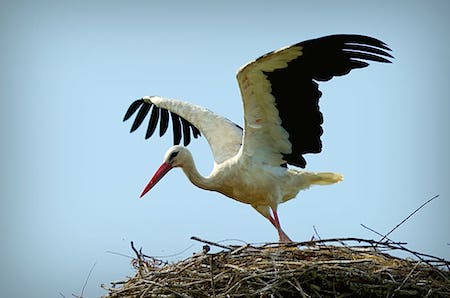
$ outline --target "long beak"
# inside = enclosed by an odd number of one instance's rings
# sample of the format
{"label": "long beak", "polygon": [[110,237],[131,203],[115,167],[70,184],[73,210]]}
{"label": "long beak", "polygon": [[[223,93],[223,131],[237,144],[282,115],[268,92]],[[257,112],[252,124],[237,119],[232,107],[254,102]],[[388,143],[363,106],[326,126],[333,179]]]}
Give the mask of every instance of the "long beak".
{"label": "long beak", "polygon": [[173,168],[171,164],[164,162],[158,169],[155,173],[142,192],[140,196],[141,199],[148,191],[149,191]]}

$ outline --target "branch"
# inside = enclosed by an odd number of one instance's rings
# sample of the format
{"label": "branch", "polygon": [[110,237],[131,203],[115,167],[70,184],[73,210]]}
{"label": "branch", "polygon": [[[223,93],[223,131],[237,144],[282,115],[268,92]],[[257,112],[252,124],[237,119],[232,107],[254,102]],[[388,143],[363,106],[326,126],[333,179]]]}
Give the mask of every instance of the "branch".
{"label": "branch", "polygon": [[201,239],[195,236],[193,236],[189,239],[197,241],[210,245],[218,247],[223,248],[230,250],[234,250],[234,248],[230,246],[220,244],[206,240]]}
{"label": "branch", "polygon": [[406,221],[413,215],[417,212],[427,204],[438,197],[440,196],[438,195],[436,195],[424,203],[416,209],[404,219],[391,230],[379,240],[381,242],[389,235],[401,225]]}

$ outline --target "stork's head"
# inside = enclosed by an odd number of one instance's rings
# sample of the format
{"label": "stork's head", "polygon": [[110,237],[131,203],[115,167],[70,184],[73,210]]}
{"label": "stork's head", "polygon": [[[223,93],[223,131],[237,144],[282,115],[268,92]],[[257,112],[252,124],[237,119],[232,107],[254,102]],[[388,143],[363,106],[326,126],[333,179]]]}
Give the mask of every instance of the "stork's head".
{"label": "stork's head", "polygon": [[168,149],[164,157],[164,163],[167,163],[172,165],[172,167],[181,167],[189,156],[191,155],[189,151],[184,147],[179,145],[177,145]]}
{"label": "stork's head", "polygon": [[166,153],[163,162],[146,186],[140,196],[141,198],[162,179],[172,168],[177,167],[182,167],[187,159],[191,156],[190,152],[186,148],[182,146],[177,145],[170,148]]}

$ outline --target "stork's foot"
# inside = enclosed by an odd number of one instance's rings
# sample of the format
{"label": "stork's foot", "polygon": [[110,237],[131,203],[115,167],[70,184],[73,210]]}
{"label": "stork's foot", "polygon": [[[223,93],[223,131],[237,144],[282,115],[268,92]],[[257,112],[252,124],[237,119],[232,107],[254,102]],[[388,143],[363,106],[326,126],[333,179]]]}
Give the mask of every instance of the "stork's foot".
{"label": "stork's foot", "polygon": [[280,230],[279,233],[279,241],[280,243],[293,242],[287,235],[287,234],[283,232],[285,231]]}

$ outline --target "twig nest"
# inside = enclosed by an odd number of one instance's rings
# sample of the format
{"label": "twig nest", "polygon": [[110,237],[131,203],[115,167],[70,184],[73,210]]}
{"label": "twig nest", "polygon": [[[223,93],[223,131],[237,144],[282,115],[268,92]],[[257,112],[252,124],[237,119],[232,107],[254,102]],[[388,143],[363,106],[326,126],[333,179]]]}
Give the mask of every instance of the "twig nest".
{"label": "twig nest", "polygon": [[[203,251],[188,258],[171,264],[140,254],[134,261],[136,272],[135,276],[125,281],[112,283],[112,287],[104,287],[109,293],[104,297],[327,297],[450,297],[450,288],[449,261],[428,256],[406,249],[403,244],[351,238],[344,239],[332,239],[298,243],[280,244],[229,246],[217,253],[210,253],[204,246]],[[401,259],[385,252],[394,250],[401,250],[414,255],[415,259]]]}

